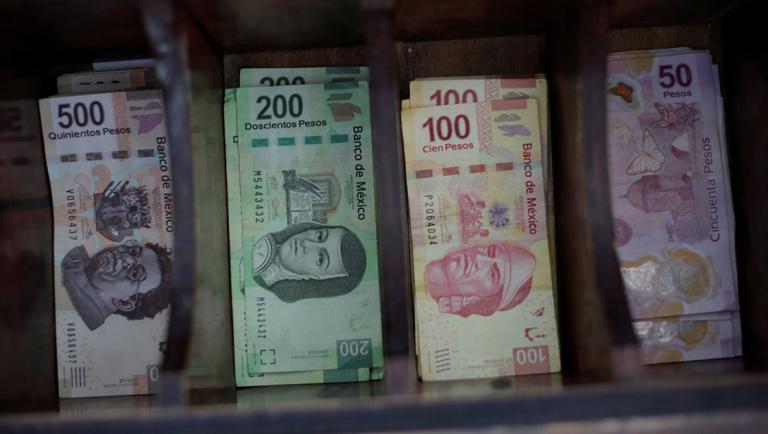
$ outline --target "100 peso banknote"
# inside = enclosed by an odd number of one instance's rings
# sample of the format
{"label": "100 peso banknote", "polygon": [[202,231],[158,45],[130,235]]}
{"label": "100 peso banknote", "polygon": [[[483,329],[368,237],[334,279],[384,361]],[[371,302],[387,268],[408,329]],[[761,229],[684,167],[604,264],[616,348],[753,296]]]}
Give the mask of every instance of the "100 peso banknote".
{"label": "100 peso banknote", "polygon": [[469,104],[415,108],[403,111],[402,118],[414,267],[414,295],[420,375],[425,381],[555,372],[560,370],[559,353],[546,219],[546,205],[542,166],[538,106],[534,99],[518,99]]}
{"label": "100 peso banknote", "polygon": [[173,292],[171,273],[174,223],[171,173],[162,96],[158,91],[135,91],[42,99],[40,103],[41,121],[45,144],[45,153],[53,200],[56,326],[59,386],[60,397],[76,397],[150,393],[159,379],[169,308]]}
{"label": "100 peso banknote", "polygon": [[[437,77],[416,79],[410,83],[410,99],[401,102],[401,107],[404,111],[410,108],[458,104],[513,99],[535,98],[538,108],[538,118],[541,143],[542,163],[541,167],[547,208],[547,219],[550,255],[555,257],[556,247],[554,232],[554,193],[551,187],[552,182],[549,122],[547,81],[543,73],[534,75],[513,77],[491,76],[459,77]],[[553,287],[556,287],[554,266],[552,270]]]}
{"label": "100 peso banknote", "polygon": [[[376,242],[374,197],[367,84],[363,82],[342,82],[323,85],[251,88],[236,90],[241,200],[243,297],[233,290],[233,304],[244,303],[244,318],[235,320],[235,333],[241,337],[245,354],[237,356],[238,386],[263,384],[254,374],[292,373],[309,378],[306,382],[333,381],[333,376],[354,373],[358,378],[348,377],[344,381],[368,379],[358,374],[360,369],[381,368],[383,361]],[[325,371],[326,379],[300,371]],[[380,369],[372,369],[368,377],[380,378]]]}
{"label": "100 peso banknote", "polygon": [[621,269],[633,316],[642,319],[738,310],[735,272],[732,211],[724,139],[721,129],[720,99],[709,53],[684,49],[674,49],[655,52],[620,53],[609,58],[606,94],[608,101],[608,153],[615,237]]}
{"label": "100 peso banknote", "polygon": [[546,191],[549,192],[550,176],[549,172],[550,160],[548,102],[547,81],[542,73],[527,77],[451,77],[418,79],[410,82],[410,97],[407,103],[403,103],[403,109],[432,106],[473,103],[498,100],[529,98],[535,99],[538,105],[539,125],[542,149],[542,168]]}

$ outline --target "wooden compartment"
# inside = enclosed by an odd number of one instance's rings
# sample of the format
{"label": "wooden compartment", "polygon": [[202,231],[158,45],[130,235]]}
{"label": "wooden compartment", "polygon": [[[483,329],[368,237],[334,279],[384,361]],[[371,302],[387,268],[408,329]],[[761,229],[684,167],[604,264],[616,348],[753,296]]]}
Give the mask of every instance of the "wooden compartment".
{"label": "wooden compartment", "polygon": [[[487,0],[468,3],[455,0],[274,1],[204,0],[93,2],[35,0],[0,5],[2,47],[0,99],[38,99],[55,93],[55,77],[97,59],[155,57],[165,92],[174,171],[177,226],[175,274],[177,284],[162,391],[158,396],[57,400],[53,322],[50,195],[45,184],[34,197],[0,203],[3,259],[11,277],[3,282],[4,303],[0,309],[0,347],[0,382],[0,426],[3,430],[79,432],[157,430],[172,432],[328,431],[332,432],[431,429],[486,429],[491,426],[529,426],[535,432],[572,422],[570,432],[595,432],[604,418],[618,418],[627,432],[650,432],[653,425],[672,430],[682,425],[673,415],[689,413],[692,432],[715,432],[734,427],[751,430],[767,422],[759,410],[768,406],[768,376],[757,371],[768,368],[767,276],[762,265],[768,258],[767,207],[759,191],[766,186],[768,131],[762,124],[762,111],[768,105],[765,30],[760,26],[757,1],[695,0],[577,1]],[[379,243],[386,359],[386,379],[373,383],[235,389],[233,380],[222,112],[223,88],[236,86],[240,67],[287,67],[366,64],[370,67],[379,232],[388,234]],[[564,372],[560,374],[442,383],[419,383],[414,366],[408,227],[399,120],[399,100],[408,97],[408,82],[416,77],[540,73],[548,74],[554,171],[559,320]],[[680,46],[709,49],[721,67],[736,223],[745,358],[641,367],[614,250],[607,180],[604,89],[606,57],[608,52]],[[33,169],[44,170],[42,158]]]}

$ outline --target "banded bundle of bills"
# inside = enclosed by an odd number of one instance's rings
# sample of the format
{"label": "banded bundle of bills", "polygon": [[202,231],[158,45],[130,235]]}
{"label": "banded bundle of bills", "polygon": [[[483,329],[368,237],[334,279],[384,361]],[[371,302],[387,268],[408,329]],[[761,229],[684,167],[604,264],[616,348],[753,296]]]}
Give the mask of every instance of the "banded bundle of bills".
{"label": "banded bundle of bills", "polygon": [[330,68],[241,69],[239,89],[226,89],[224,106],[236,383],[240,386],[358,381],[383,378],[383,360],[369,100],[366,68]]}
{"label": "banded bundle of bills", "polygon": [[723,111],[717,71],[709,52],[678,48],[658,50],[616,53],[609,56],[607,85],[609,166],[616,246],[629,303],[644,350],[645,360],[650,363],[729,357],[741,354],[734,242],[734,230],[723,119]]}
{"label": "banded bundle of bills", "polygon": [[155,88],[159,88],[160,84],[155,74],[153,69],[139,68],[140,69],[118,70],[91,71],[67,74],[63,74],[57,78],[57,88],[60,95],[69,95],[134,90]]}
{"label": "banded bundle of bills", "polygon": [[547,117],[546,79],[538,76],[523,79],[477,78],[415,80],[410,85],[410,99],[402,103],[402,128],[405,153],[413,257],[416,340],[420,377],[426,381],[556,372],[560,370],[547,209]]}
{"label": "banded bundle of bills", "polygon": [[162,94],[155,89],[54,97],[40,100],[39,106],[54,218],[54,260],[57,354],[60,397],[78,397],[152,393],[158,382],[173,288],[171,280],[174,222],[171,172]]}

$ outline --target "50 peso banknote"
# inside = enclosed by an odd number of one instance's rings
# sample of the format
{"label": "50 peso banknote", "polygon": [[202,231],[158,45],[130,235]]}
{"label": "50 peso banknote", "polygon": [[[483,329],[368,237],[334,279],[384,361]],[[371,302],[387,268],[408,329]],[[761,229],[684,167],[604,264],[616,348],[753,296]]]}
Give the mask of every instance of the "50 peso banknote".
{"label": "50 peso banknote", "polygon": [[634,327],[642,345],[642,355],[645,363],[652,364],[734,357],[742,355],[740,319],[738,315],[731,312],[722,312],[713,314],[698,314],[639,321],[633,323]]}
{"label": "50 peso banknote", "polygon": [[171,276],[174,225],[172,183],[162,95],[157,91],[135,91],[42,99],[40,106],[46,161],[53,199],[56,326],[59,390],[60,397],[77,397],[151,393],[158,382],[173,288]]}
{"label": "50 peso banknote", "polygon": [[414,270],[414,303],[416,316],[420,375],[425,381],[558,372],[560,364],[546,220],[546,204],[542,168],[538,106],[534,99],[516,99],[469,104],[413,108],[402,113]]}
{"label": "50 peso banknote", "polygon": [[644,319],[737,310],[736,272],[733,254],[733,216],[719,106],[720,101],[709,53],[678,49],[613,55],[609,59],[607,84],[609,165],[615,237],[622,272],[633,316],[637,319]]}
{"label": "50 peso banknote", "polygon": [[[244,336],[246,353],[238,358],[238,385],[257,385],[240,374],[244,371],[261,374],[381,368],[383,364],[372,164],[367,82],[348,82],[280,87],[244,88],[236,90],[242,221],[242,245],[245,318],[235,321],[235,332]],[[369,376],[380,377],[380,369],[372,369]],[[233,304],[244,297],[233,293]]]}

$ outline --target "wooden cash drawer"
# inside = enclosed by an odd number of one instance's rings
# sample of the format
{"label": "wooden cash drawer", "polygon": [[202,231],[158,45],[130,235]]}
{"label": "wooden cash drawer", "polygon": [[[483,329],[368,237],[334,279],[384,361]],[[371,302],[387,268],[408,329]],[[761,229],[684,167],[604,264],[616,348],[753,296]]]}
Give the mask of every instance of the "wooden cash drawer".
{"label": "wooden cash drawer", "polygon": [[[761,116],[768,105],[768,72],[765,36],[757,1],[697,0],[474,1],[294,1],[196,0],[87,2],[87,0],[4,2],[0,7],[1,99],[35,99],[55,94],[55,77],[97,59],[155,56],[164,85],[176,186],[177,232],[177,293],[161,394],[155,396],[57,400],[54,341],[51,215],[47,184],[28,197],[0,200],[3,278],[0,328],[0,431],[114,432],[131,431],[193,432],[310,431],[482,430],[505,425],[512,432],[539,432],[560,429],[564,432],[746,432],[768,423],[762,411],[768,402],[768,332],[768,286],[767,203],[761,195],[768,169],[768,131]],[[233,384],[228,275],[222,113],[222,88],[236,86],[239,67],[288,67],[363,64],[370,66],[379,228],[385,234],[380,243],[387,373],[382,382],[236,389]],[[408,96],[407,83],[415,77],[547,72],[551,87],[559,314],[564,374],[441,383],[419,383],[414,368],[408,241],[399,123],[399,100]],[[723,70],[727,128],[737,232],[737,249],[745,356],[741,358],[648,367],[640,366],[613,248],[605,159],[605,64],[607,52],[679,46],[710,49]],[[28,172],[0,167],[6,192],[23,183],[40,182],[45,161],[32,158]],[[186,363],[190,375],[176,374]]]}

